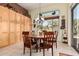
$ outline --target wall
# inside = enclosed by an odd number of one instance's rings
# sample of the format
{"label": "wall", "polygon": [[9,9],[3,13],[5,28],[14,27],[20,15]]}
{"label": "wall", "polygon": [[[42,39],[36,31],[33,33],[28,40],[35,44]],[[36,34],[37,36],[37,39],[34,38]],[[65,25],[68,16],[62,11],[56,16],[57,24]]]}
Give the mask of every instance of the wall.
{"label": "wall", "polygon": [[[61,16],[64,15],[65,15],[66,25],[66,30],[68,25],[67,25],[68,13],[67,15],[68,11],[68,8],[67,10],[68,4],[63,3],[65,4],[61,3],[52,3],[54,4],[51,3],[47,5],[43,7],[41,7],[41,12],[50,11],[54,9],[59,10],[60,10],[60,14],[59,23],[59,29],[58,33],[59,37],[58,35],[58,41],[62,42],[62,30],[60,29],[61,23]],[[39,10],[39,8],[35,8],[37,9],[33,9],[29,11],[31,15],[32,20],[35,20],[33,19],[37,18]]]}

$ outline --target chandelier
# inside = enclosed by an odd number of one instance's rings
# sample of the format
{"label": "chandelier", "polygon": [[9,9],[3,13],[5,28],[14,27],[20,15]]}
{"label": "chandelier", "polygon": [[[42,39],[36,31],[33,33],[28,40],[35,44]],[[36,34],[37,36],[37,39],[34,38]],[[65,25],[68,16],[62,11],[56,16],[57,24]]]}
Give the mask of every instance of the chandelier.
{"label": "chandelier", "polygon": [[38,17],[34,20],[40,25],[42,25],[44,21],[44,18],[42,18],[41,8],[41,4],[39,4],[39,6]]}

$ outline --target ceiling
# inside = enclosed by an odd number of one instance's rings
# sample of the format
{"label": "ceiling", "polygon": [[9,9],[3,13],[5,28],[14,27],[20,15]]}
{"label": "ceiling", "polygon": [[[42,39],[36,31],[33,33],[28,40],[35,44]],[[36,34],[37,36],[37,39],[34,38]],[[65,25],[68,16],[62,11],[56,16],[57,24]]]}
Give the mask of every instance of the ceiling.
{"label": "ceiling", "polygon": [[17,4],[28,10],[35,9],[36,8],[45,6],[49,4],[50,3],[19,3]]}

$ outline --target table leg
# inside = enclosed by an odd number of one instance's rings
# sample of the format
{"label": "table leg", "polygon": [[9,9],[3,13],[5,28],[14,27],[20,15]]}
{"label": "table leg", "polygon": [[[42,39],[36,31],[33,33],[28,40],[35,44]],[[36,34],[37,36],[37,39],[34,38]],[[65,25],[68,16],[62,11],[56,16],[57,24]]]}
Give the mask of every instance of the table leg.
{"label": "table leg", "polygon": [[38,43],[36,39],[36,52],[38,52]]}

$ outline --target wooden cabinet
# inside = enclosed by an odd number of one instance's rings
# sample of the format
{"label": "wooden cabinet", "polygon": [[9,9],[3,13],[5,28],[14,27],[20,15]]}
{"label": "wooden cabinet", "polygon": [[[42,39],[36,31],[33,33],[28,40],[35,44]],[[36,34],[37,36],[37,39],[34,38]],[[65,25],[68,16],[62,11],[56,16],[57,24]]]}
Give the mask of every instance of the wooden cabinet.
{"label": "wooden cabinet", "polygon": [[31,23],[32,23],[30,18],[27,17],[14,11],[9,9],[5,7],[0,6],[0,47],[1,47],[9,45],[14,44],[18,42],[21,42],[22,40],[22,32],[25,31],[30,31],[31,33]]}

